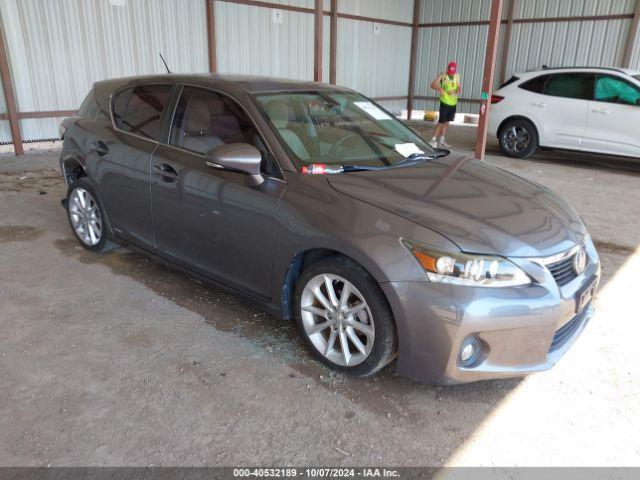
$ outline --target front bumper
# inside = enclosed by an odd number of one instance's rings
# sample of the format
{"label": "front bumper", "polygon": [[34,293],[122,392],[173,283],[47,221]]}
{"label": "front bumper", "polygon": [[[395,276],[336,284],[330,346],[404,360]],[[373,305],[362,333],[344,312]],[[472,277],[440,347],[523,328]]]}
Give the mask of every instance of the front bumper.
{"label": "front bumper", "polygon": [[[595,312],[591,301],[576,313],[578,295],[587,285],[598,284],[600,277],[600,267],[596,252],[592,249],[586,271],[560,288],[549,271],[542,267],[536,273],[538,280],[526,287],[506,288],[468,287],[426,282],[392,282],[381,285],[394,311],[399,340],[398,373],[415,380],[445,384],[463,383],[487,379],[518,377],[552,368],[581,334]],[[471,367],[461,367],[458,357],[462,342],[470,335],[476,335],[481,341],[483,353]]]}

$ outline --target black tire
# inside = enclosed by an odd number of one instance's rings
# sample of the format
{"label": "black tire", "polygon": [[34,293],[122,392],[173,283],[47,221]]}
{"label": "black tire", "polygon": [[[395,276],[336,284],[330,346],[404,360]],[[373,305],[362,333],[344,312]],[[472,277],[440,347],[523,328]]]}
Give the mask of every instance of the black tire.
{"label": "black tire", "polygon": [[[510,119],[501,128],[498,136],[500,147],[503,153],[509,157],[522,159],[527,158],[534,154],[539,146],[539,140],[537,130],[531,122],[525,119]],[[516,131],[515,137],[513,133],[514,128]]]}
{"label": "black tire", "polygon": [[[300,334],[305,345],[316,359],[333,369],[355,376],[362,377],[374,374],[388,364],[395,358],[396,346],[396,331],[391,310],[383,293],[377,283],[365,269],[357,263],[350,259],[342,256],[336,256],[323,259],[311,265],[302,273],[295,286],[294,299],[294,315]],[[314,278],[322,274],[336,275],[349,281],[360,293],[368,306],[375,332],[373,346],[365,360],[353,366],[343,366],[329,360],[316,348],[306,332],[302,318],[302,297],[305,286]]]}
{"label": "black tire", "polygon": [[[67,200],[65,203],[69,224],[73,233],[81,245],[88,250],[95,252],[105,252],[110,251],[118,247],[109,237],[108,227],[104,211],[92,186],[84,177],[77,179],[69,186]],[[74,227],[71,215],[71,211],[69,203],[73,193],[78,189],[82,189],[89,193],[98,210],[100,217],[102,227],[99,234],[97,243],[91,245],[87,243],[79,236]]]}

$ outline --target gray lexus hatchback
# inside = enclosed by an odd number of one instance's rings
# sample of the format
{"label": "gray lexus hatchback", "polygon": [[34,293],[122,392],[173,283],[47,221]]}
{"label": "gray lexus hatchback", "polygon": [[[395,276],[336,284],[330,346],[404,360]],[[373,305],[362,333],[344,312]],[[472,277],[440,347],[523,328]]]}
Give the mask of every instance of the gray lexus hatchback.
{"label": "gray lexus hatchback", "polygon": [[218,283],[253,298],[278,315],[297,322],[303,341],[315,357],[332,368],[360,376],[372,374],[397,358],[397,373],[421,381],[454,383],[522,375],[551,368],[579,336],[593,314],[592,300],[600,277],[599,257],[578,213],[548,190],[486,163],[430,147],[420,136],[371,100],[351,90],[321,84],[242,77],[175,74],[117,79],[96,83],[76,115],[62,122],[63,149],[60,162],[69,193],[64,202],[71,227],[83,247],[98,252],[122,243],[206,281]]}

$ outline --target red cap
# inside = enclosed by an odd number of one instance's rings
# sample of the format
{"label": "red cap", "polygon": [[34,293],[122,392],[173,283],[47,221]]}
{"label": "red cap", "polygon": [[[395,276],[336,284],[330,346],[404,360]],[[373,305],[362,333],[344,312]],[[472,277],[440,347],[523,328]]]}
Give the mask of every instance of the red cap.
{"label": "red cap", "polygon": [[453,75],[457,73],[457,64],[455,61],[451,61],[448,65],[447,70],[447,74],[449,75]]}

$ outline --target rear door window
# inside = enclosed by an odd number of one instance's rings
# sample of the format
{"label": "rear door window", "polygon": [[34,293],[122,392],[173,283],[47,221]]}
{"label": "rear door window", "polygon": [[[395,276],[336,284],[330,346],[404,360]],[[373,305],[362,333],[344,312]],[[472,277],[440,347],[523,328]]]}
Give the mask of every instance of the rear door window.
{"label": "rear door window", "polygon": [[565,74],[559,74],[551,75],[545,85],[544,92],[546,95],[566,98],[588,100],[593,100],[595,75],[583,73],[567,73]]}
{"label": "rear door window", "polygon": [[137,87],[119,93],[114,99],[112,110],[116,127],[124,131],[154,140],[159,140],[162,129],[162,117],[170,96],[171,85],[150,85]]}

